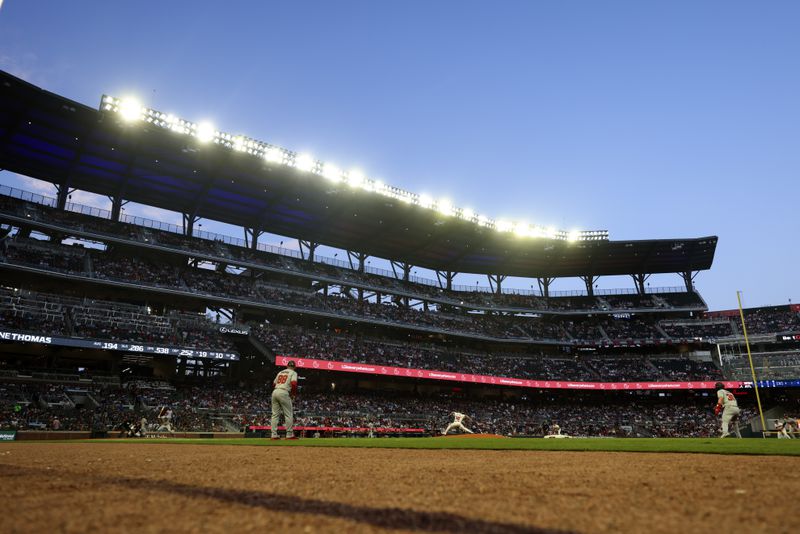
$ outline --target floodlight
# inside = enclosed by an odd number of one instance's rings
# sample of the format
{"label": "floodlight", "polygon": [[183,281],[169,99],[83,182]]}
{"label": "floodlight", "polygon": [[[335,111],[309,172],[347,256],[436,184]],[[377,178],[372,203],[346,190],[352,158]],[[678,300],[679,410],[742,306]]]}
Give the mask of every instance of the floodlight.
{"label": "floodlight", "polygon": [[322,175],[326,178],[332,181],[337,182],[342,179],[342,172],[339,168],[332,164],[328,163],[323,166]]}
{"label": "floodlight", "polygon": [[331,164],[322,164],[307,154],[299,154],[240,135],[236,136],[217,130],[207,122],[197,124],[166,113],[144,107],[136,98],[116,98],[110,95],[103,95],[100,104],[101,111],[118,114],[119,118],[126,122],[144,121],[149,125],[195,137],[199,143],[213,142],[221,146],[263,158],[268,162],[295,167],[299,172],[312,172],[334,182],[346,181],[350,186],[380,193],[385,196],[406,203],[412,203],[421,207],[435,210],[445,216],[456,216],[460,219],[503,232],[511,232],[522,237],[540,237],[568,242],[609,240],[608,230],[581,231],[577,230],[563,231],[553,227],[533,226],[526,223],[516,223],[506,220],[496,221],[484,215],[479,215],[470,208],[458,208],[448,199],[435,200],[427,194],[418,195],[386,184],[382,181],[368,179],[360,170],[351,170],[348,174]]}
{"label": "floodlight", "polygon": [[283,150],[277,147],[269,147],[264,153],[264,157],[268,162],[275,163],[282,163],[284,156]]}
{"label": "floodlight", "polygon": [[423,207],[426,208],[430,208],[434,205],[434,201],[433,198],[426,194],[421,194],[418,199],[418,204]]}
{"label": "floodlight", "polygon": [[143,109],[139,101],[133,98],[125,98],[120,103],[118,109],[122,119],[128,122],[132,122],[142,119]]}
{"label": "floodlight", "polygon": [[443,198],[438,201],[436,205],[437,207],[437,211],[443,215],[448,216],[452,215],[454,211],[454,207],[449,199]]}
{"label": "floodlight", "polygon": [[309,172],[315,167],[315,162],[312,156],[308,154],[301,154],[296,157],[295,162],[295,167],[299,170],[305,172]]}
{"label": "floodlight", "polygon": [[348,184],[353,187],[360,187],[364,185],[366,178],[363,172],[357,169],[353,169],[348,172],[347,177]]}
{"label": "floodlight", "polygon": [[515,234],[519,237],[526,237],[530,235],[531,229],[528,223],[522,222],[517,222],[514,226],[513,230]]}
{"label": "floodlight", "polygon": [[496,226],[497,230],[503,232],[508,232],[512,230],[514,226],[510,221],[503,220],[499,220],[498,222],[497,220]]}
{"label": "floodlight", "polygon": [[[188,123],[175,117],[168,116],[166,120],[169,124],[169,127],[174,131],[178,133],[184,134],[188,133],[188,128],[187,130]],[[173,119],[170,123],[169,119]]]}

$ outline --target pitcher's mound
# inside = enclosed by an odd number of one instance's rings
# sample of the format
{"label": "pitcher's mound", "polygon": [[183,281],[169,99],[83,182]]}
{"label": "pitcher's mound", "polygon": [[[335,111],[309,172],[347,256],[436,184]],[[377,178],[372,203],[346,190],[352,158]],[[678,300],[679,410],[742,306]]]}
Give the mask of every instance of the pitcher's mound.
{"label": "pitcher's mound", "polygon": [[505,436],[498,435],[494,434],[470,434],[464,433],[466,434],[451,434],[442,437],[457,438],[498,438],[504,438]]}

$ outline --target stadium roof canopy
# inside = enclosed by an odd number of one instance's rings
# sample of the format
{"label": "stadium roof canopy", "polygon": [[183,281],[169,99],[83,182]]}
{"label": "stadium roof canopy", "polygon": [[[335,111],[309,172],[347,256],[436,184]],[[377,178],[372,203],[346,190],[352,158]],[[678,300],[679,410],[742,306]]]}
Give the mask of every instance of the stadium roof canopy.
{"label": "stadium roof canopy", "polygon": [[63,196],[72,188],[185,213],[192,220],[200,217],[419,266],[433,270],[538,278],[688,272],[710,269],[718,240],[716,236],[687,239],[620,241],[594,240],[573,242],[562,240],[520,237],[379,194],[328,180],[212,143],[206,143],[145,122],[125,123],[117,117],[41,89],[4,72],[0,72],[0,168],[57,184]]}

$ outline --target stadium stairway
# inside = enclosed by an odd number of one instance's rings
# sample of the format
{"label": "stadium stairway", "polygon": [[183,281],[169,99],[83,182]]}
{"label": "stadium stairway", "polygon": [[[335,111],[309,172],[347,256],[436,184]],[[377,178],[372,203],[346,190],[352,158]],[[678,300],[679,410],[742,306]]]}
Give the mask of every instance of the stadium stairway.
{"label": "stadium stairway", "polygon": [[662,336],[666,339],[668,340],[672,339],[670,335],[668,335],[666,331],[664,331],[662,327],[656,322],[657,323],[654,323],[655,330]]}
{"label": "stadium stairway", "polygon": [[648,368],[655,373],[656,373],[660,380],[664,380],[668,381],[667,377],[664,374],[660,369],[653,364],[649,358],[645,358],[641,361],[643,361],[644,366]]}
{"label": "stadium stairway", "polygon": [[652,294],[651,297],[653,301],[659,309],[660,308],[669,308],[670,306],[668,302],[661,297],[655,294]]}
{"label": "stadium stairway", "polygon": [[71,337],[76,335],[75,323],[73,315],[73,310],[71,306],[65,306],[64,311],[64,322],[66,329],[67,334]]}
{"label": "stadium stairway", "polygon": [[227,417],[218,416],[216,417],[212,417],[212,420],[217,422],[223,426],[227,432],[241,432],[242,428]]}
{"label": "stadium stairway", "polygon": [[590,373],[593,377],[594,381],[602,382],[603,378],[599,372],[595,369],[591,365],[588,361],[582,361],[578,363],[580,363],[580,367],[584,369]]}
{"label": "stadium stairway", "polygon": [[611,342],[611,339],[606,332],[602,326],[598,324],[597,327],[604,341]]}
{"label": "stadium stairway", "polygon": [[[261,356],[265,359],[272,363],[274,360],[275,355],[271,350],[266,347],[267,346],[253,335],[253,334],[249,334],[247,338],[241,338],[246,339],[247,343],[247,347],[241,347],[249,349],[248,352],[252,352],[253,348]],[[241,349],[240,348],[237,343],[237,349]]]}

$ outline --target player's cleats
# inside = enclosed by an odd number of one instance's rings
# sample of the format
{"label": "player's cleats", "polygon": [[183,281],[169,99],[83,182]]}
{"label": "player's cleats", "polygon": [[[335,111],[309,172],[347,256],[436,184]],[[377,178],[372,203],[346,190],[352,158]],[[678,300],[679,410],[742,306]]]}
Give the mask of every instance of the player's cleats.
{"label": "player's cleats", "polygon": [[280,438],[278,437],[272,437],[269,439],[274,440],[280,440]]}
{"label": "player's cleats", "polygon": [[296,437],[293,436],[291,437],[284,438],[287,440],[297,440],[300,438]]}

